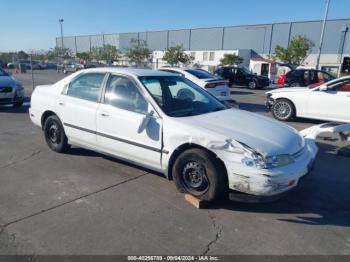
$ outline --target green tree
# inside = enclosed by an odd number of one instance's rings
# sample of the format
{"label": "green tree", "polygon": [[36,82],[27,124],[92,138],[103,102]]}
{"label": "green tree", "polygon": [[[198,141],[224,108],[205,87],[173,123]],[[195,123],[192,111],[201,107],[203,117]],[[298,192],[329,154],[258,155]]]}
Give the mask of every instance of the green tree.
{"label": "green tree", "polygon": [[147,47],[147,45],[146,41],[139,41],[134,39],[131,41],[133,44],[133,46],[126,51],[125,55],[130,61],[131,62],[140,65],[140,63],[150,59],[151,54],[151,50]]}
{"label": "green tree", "polygon": [[54,47],[56,48],[51,48],[47,53],[46,55],[48,60],[49,60],[53,61],[59,59],[57,58],[62,58],[62,52],[63,54],[63,58],[65,59],[69,59],[73,57],[71,50],[67,48],[63,48],[63,53],[62,50],[60,47]]}
{"label": "green tree", "polygon": [[292,65],[297,66],[302,65],[309,53],[311,49],[314,45],[314,43],[305,36],[297,35],[291,40],[289,45],[286,49],[278,45],[275,48],[275,52],[274,57],[285,63],[288,63]]}
{"label": "green tree", "polygon": [[241,64],[244,60],[243,58],[235,54],[224,54],[224,56],[220,61],[221,65],[237,65]]}
{"label": "green tree", "polygon": [[101,47],[93,47],[91,50],[91,57],[98,60],[111,60],[116,61],[120,58],[120,54],[116,47],[108,44]]}
{"label": "green tree", "polygon": [[182,46],[178,45],[179,46],[174,46],[167,49],[166,49],[164,54],[163,59],[164,60],[172,66],[178,65],[181,64],[187,65],[191,63],[193,60],[193,58],[189,55],[188,55],[184,52],[184,48]]}
{"label": "green tree", "polygon": [[87,61],[91,59],[91,54],[88,52],[83,52],[79,53],[76,53],[76,57],[83,60]]}
{"label": "green tree", "polygon": [[21,52],[20,50],[17,54],[17,58],[21,60],[25,60],[29,58],[29,55],[25,52],[21,50]]}

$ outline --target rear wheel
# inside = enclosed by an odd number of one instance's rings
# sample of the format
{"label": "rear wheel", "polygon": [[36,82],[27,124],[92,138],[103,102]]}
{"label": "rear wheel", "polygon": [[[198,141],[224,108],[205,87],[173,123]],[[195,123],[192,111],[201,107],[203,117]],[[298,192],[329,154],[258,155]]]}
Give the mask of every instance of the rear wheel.
{"label": "rear wheel", "polygon": [[256,89],[257,88],[257,84],[256,81],[252,80],[248,82],[248,88],[251,89]]}
{"label": "rear wheel", "polygon": [[295,115],[295,110],[294,106],[289,100],[283,99],[279,99],[273,104],[272,109],[272,113],[275,118],[281,121],[288,121],[293,119]]}
{"label": "rear wheel", "polygon": [[68,140],[65,134],[64,129],[61,122],[57,116],[53,115],[49,117],[45,120],[44,127],[44,131],[45,139],[48,145],[53,151],[61,153],[65,152],[69,149]]}
{"label": "rear wheel", "polygon": [[225,194],[227,187],[227,183],[226,174],[222,166],[215,157],[205,150],[199,149],[188,149],[181,154],[176,160],[172,168],[173,177],[178,190],[182,193],[187,193],[205,201],[212,201],[220,197]]}

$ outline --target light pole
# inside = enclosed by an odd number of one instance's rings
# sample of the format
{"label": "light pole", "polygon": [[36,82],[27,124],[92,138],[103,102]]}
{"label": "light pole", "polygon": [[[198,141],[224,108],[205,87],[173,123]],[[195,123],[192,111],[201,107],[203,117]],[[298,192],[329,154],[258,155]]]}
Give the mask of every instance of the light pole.
{"label": "light pole", "polygon": [[326,4],[325,5],[325,10],[323,22],[321,34],[320,39],[319,47],[318,49],[318,53],[316,65],[316,69],[319,69],[320,56],[321,54],[323,42],[324,34],[325,27],[328,15],[328,12],[330,0],[325,0]]}
{"label": "light pole", "polygon": [[63,26],[64,18],[63,20],[62,18],[58,20],[60,24],[61,36],[61,53],[62,63],[63,61],[64,53],[64,49],[63,34]]}

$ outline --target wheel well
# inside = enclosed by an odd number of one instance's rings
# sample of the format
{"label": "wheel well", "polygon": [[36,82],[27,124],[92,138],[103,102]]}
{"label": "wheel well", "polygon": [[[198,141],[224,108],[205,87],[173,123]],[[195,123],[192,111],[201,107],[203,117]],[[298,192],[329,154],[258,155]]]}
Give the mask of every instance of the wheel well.
{"label": "wheel well", "polygon": [[45,111],[42,116],[41,119],[41,125],[42,129],[43,129],[45,122],[47,118],[53,115],[57,115],[52,111]]}
{"label": "wheel well", "polygon": [[287,98],[277,98],[275,101],[281,100],[285,100],[291,103],[292,106],[294,110],[294,115],[296,116],[297,115],[297,111],[294,102]]}
{"label": "wheel well", "polygon": [[176,160],[180,154],[189,149],[193,149],[195,148],[204,150],[208,152],[213,156],[214,156],[217,161],[217,162],[225,173],[226,180],[226,184],[228,187],[228,179],[227,170],[225,165],[223,161],[213,152],[202,146],[195,144],[191,143],[188,143],[184,144],[175,149],[169,160],[168,168],[167,177],[169,180],[172,180],[172,167]]}

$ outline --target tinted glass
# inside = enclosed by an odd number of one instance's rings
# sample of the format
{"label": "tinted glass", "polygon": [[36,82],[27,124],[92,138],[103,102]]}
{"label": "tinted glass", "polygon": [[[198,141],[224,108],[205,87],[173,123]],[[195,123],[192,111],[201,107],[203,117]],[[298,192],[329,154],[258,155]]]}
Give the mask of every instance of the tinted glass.
{"label": "tinted glass", "polygon": [[172,76],[149,76],[145,77],[140,77],[140,80],[158,104],[167,115],[175,117],[188,116],[197,115],[226,109],[227,108],[204,90],[190,81],[182,77]]}
{"label": "tinted glass", "polygon": [[148,105],[147,101],[144,98],[133,81],[132,81],[126,77],[120,76],[111,76],[107,84],[105,96],[105,104],[109,104],[115,107],[122,109],[139,113],[147,113]]}
{"label": "tinted glass", "polygon": [[97,73],[89,73],[81,76],[71,82],[69,86],[67,91],[67,95],[78,98],[95,102],[97,102],[99,95],[101,87],[105,74]]}
{"label": "tinted glass", "polygon": [[213,78],[214,76],[208,72],[207,72],[203,70],[187,69],[185,71],[194,76],[200,79],[204,79]]}

